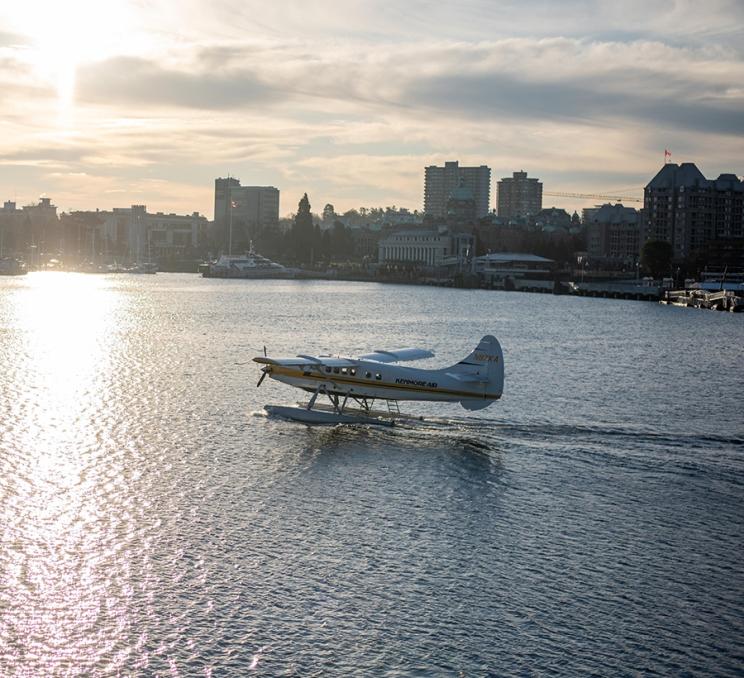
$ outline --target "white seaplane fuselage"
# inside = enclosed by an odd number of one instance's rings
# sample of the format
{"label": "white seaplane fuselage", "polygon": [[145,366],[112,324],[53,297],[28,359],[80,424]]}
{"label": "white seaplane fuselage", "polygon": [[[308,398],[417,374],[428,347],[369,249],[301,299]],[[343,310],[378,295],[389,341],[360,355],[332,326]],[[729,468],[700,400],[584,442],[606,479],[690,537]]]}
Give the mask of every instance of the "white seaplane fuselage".
{"label": "white seaplane fuselage", "polygon": [[[440,369],[421,369],[396,364],[400,362],[434,357],[430,351],[410,348],[391,351],[379,351],[356,358],[325,356],[316,357],[303,355],[292,358],[255,357],[255,361],[264,365],[261,382],[265,376],[315,394],[306,409],[311,410],[318,395],[328,396],[340,416],[348,399],[355,401],[369,411],[369,401],[379,400],[392,401],[410,400],[416,401],[458,402],[468,410],[483,409],[502,396],[504,378],[503,355],[499,342],[493,336],[486,336],[469,356],[451,367]],[[340,399],[345,403],[339,407]]]}

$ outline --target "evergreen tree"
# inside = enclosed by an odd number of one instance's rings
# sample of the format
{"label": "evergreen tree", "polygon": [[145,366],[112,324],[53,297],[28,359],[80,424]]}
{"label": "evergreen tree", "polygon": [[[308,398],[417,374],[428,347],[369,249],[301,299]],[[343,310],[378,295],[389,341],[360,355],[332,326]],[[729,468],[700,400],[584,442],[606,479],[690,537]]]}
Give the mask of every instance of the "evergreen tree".
{"label": "evergreen tree", "polygon": [[672,246],[669,242],[658,240],[651,240],[644,243],[641,253],[641,264],[653,277],[658,278],[662,277],[670,271],[673,254]]}
{"label": "evergreen tree", "polygon": [[311,208],[307,194],[306,192],[298,205],[298,211],[295,217],[292,229],[292,246],[296,260],[302,263],[308,264],[312,262],[313,256],[314,234],[313,220],[311,212]]}
{"label": "evergreen tree", "polygon": [[334,206],[329,203],[325,205],[323,210],[322,219],[324,225],[332,224],[336,217]]}
{"label": "evergreen tree", "polygon": [[315,224],[313,230],[313,237],[311,249],[311,254],[312,256],[311,263],[315,264],[322,258],[321,254],[322,244],[322,234],[321,229],[319,224]]}
{"label": "evergreen tree", "polygon": [[320,248],[321,255],[324,261],[328,262],[331,258],[332,242],[331,231],[330,229],[324,231],[321,235],[321,243]]}

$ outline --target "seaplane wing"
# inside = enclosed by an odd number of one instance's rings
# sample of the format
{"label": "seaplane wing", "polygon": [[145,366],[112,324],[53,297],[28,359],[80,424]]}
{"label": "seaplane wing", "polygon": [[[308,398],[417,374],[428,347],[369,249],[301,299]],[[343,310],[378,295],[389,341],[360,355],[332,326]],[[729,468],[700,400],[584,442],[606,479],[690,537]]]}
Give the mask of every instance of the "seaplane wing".
{"label": "seaplane wing", "polygon": [[320,367],[324,366],[335,367],[350,367],[356,365],[356,361],[350,359],[326,356],[315,357],[311,356],[303,355],[289,358],[273,358],[260,356],[253,359],[254,362],[285,367]]}
{"label": "seaplane wing", "polygon": [[[439,402],[458,402],[467,410],[483,409],[501,397],[503,391],[504,373],[502,348],[495,337],[487,334],[466,358],[451,366],[439,369],[423,369],[396,364],[433,357],[432,351],[418,348],[406,348],[391,350],[379,350],[353,358],[301,355],[287,358],[257,357],[253,360],[262,365],[258,387],[268,377],[295,387],[312,394],[309,403],[303,408],[266,406],[267,410],[288,418],[309,423],[380,423],[372,413],[371,406],[376,400],[386,402],[391,413],[395,410],[398,414],[397,401],[405,400]],[[321,411],[321,407],[313,409],[319,396],[328,398],[332,406],[331,412]]]}
{"label": "seaplane wing", "polygon": [[301,356],[286,358],[273,358],[260,356],[253,358],[254,362],[268,365],[272,365],[288,367],[302,367],[306,366],[319,365],[320,363],[319,359],[308,356]]}
{"label": "seaplane wing", "polygon": [[383,363],[393,363],[419,360],[434,357],[434,352],[425,349],[415,348],[401,348],[392,350],[382,350],[378,349],[371,353],[362,355],[358,357],[359,360],[380,362]]}

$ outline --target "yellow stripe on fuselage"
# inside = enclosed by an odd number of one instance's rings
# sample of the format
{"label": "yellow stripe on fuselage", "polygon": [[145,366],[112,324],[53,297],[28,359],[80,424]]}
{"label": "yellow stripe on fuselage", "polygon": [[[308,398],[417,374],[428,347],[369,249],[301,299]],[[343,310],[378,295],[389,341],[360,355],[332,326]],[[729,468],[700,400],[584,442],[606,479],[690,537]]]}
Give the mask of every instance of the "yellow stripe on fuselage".
{"label": "yellow stripe on fuselage", "polygon": [[338,374],[304,373],[301,369],[272,365],[269,376],[275,374],[300,379],[312,379],[320,381],[329,381],[362,386],[369,388],[423,392],[428,393],[461,397],[465,399],[499,399],[501,395],[482,394],[471,392],[425,387],[403,384],[394,384],[376,380],[372,381]]}

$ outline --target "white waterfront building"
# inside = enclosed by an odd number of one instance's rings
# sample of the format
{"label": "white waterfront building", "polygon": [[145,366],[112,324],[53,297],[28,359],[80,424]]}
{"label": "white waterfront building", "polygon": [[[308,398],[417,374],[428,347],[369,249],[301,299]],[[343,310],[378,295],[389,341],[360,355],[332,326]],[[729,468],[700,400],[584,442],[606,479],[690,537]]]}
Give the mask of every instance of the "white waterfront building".
{"label": "white waterfront building", "polygon": [[431,268],[441,266],[445,260],[451,257],[469,256],[473,247],[473,235],[465,233],[452,234],[446,227],[435,230],[412,229],[396,231],[378,242],[378,260],[380,264],[408,263]]}
{"label": "white waterfront building", "polygon": [[208,223],[207,219],[196,211],[190,215],[165,214],[161,212],[148,213],[144,205],[133,205],[128,208],[115,208],[110,212],[99,213],[103,220],[102,229],[104,235],[113,246],[114,252],[125,252],[132,261],[154,260],[182,255],[189,250],[196,249],[205,237]]}

